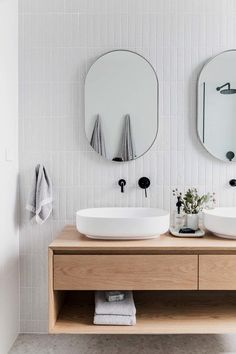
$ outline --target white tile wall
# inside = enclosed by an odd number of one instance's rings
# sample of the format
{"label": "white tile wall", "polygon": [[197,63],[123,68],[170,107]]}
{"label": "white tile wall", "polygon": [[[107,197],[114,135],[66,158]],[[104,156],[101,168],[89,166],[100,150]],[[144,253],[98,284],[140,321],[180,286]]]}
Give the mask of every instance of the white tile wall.
{"label": "white tile wall", "polygon": [[[174,186],[183,189],[193,185],[201,191],[215,191],[220,205],[236,205],[236,191],[226,187],[229,179],[236,176],[236,164],[230,165],[219,161],[209,155],[198,141],[196,131],[196,84],[197,76],[204,62],[212,56],[224,50],[236,47],[236,1],[232,0],[20,0],[19,32],[20,69],[20,172],[22,221],[20,235],[21,293],[21,328],[22,332],[47,331],[47,246],[65,224],[75,222],[75,211],[80,208],[95,206],[155,206],[169,209],[172,203],[171,190]],[[155,68],[160,82],[160,122],[158,138],[151,150],[143,157],[132,163],[116,164],[102,160],[89,146],[84,135],[83,85],[87,70],[93,61],[102,53],[116,48],[129,48],[145,56]],[[41,227],[30,224],[24,209],[34,167],[39,161],[45,164],[54,182],[54,209],[52,218]],[[148,199],[144,198],[142,191],[137,188],[137,179],[142,176],[150,177],[152,183]],[[116,184],[120,177],[127,178],[127,188],[123,196]]]}
{"label": "white tile wall", "polygon": [[[18,334],[19,330],[19,249],[18,190],[18,177],[19,173],[18,164],[18,0],[7,0],[5,1],[0,1],[0,180],[1,190],[0,219],[0,233],[1,237],[0,256],[0,353],[4,354],[8,353]],[[7,162],[6,158],[6,151],[9,151],[12,156]]]}

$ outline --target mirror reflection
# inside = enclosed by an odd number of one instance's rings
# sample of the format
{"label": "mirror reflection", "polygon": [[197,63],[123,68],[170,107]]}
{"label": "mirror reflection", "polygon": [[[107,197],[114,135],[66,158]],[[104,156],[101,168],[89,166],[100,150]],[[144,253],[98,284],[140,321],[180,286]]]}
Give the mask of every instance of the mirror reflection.
{"label": "mirror reflection", "polygon": [[236,118],[236,73],[235,69],[236,57],[236,50],[229,50],[218,55],[208,62],[204,67],[200,74],[198,84],[198,134],[200,139],[204,146],[211,154],[220,159],[229,162],[236,161]]}
{"label": "mirror reflection", "polygon": [[139,157],[149,150],[151,146],[154,142],[158,131],[158,82],[156,74],[153,68],[145,58],[133,52],[125,50],[117,50],[105,54],[96,60],[88,72],[85,83],[85,129],[87,138],[95,151],[106,159],[119,162],[131,161]]}

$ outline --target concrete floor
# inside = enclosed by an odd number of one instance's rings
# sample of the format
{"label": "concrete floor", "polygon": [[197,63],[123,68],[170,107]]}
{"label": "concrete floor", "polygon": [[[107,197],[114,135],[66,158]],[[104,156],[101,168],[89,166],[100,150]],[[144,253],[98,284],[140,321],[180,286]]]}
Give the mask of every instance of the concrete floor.
{"label": "concrete floor", "polygon": [[142,335],[111,335],[67,335],[21,334],[17,339],[9,354],[98,354],[173,354],[214,354],[225,353],[236,354],[236,335],[159,335],[154,336]]}

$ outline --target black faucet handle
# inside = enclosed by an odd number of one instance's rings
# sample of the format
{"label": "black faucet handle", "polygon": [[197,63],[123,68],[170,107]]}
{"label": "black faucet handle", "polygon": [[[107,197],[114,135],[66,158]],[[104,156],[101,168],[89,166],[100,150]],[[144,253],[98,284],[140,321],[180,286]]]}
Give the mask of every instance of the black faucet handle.
{"label": "black faucet handle", "polygon": [[231,179],[229,182],[230,186],[235,187],[236,187],[236,179]]}
{"label": "black faucet handle", "polygon": [[124,179],[120,179],[118,182],[118,184],[121,188],[121,193],[124,193],[124,186],[126,185],[126,181]]}
{"label": "black faucet handle", "polygon": [[151,184],[150,179],[146,177],[143,177],[139,179],[138,184],[141,189],[145,189],[145,196],[147,199],[147,188],[149,188],[150,184]]}

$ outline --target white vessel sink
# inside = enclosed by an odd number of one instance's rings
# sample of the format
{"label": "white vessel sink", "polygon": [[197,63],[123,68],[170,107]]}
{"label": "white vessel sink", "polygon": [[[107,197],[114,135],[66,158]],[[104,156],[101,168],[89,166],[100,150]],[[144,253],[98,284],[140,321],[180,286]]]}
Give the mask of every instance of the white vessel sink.
{"label": "white vessel sink", "polygon": [[217,236],[221,237],[226,238],[236,239],[236,207],[226,207],[224,208],[217,208],[210,210],[205,210],[203,213],[204,226],[210,231],[212,232]]}
{"label": "white vessel sink", "polygon": [[76,214],[76,225],[79,232],[90,238],[97,239],[117,240],[118,239],[145,239],[157,237],[162,234],[168,231],[169,227],[169,213],[163,210],[154,208],[94,208],[90,209],[79,210]]}

